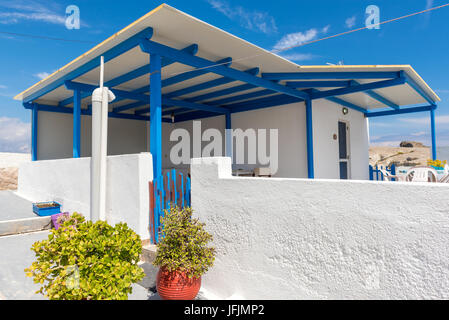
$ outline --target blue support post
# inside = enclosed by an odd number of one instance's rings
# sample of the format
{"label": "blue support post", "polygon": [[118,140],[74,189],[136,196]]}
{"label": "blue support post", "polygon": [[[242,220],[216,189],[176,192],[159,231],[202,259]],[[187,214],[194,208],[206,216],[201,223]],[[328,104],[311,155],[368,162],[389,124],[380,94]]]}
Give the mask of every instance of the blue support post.
{"label": "blue support post", "polygon": [[161,177],[162,173],[162,105],[161,82],[161,56],[156,54],[150,54],[150,126],[150,149],[153,159],[153,166],[154,178]]}
{"label": "blue support post", "polygon": [[37,161],[37,146],[38,126],[38,107],[35,105],[33,105],[32,112],[32,142],[31,147],[32,161]]}
{"label": "blue support post", "polygon": [[226,127],[225,125],[226,131],[225,135],[226,139],[226,149],[225,147],[226,157],[234,158],[233,157],[233,151],[232,138],[232,134],[230,130],[232,129],[232,124],[231,113],[229,112],[225,114]]}
{"label": "blue support post", "polygon": [[436,138],[436,134],[435,115],[435,111],[433,108],[430,112],[431,126],[431,131],[432,149],[432,156],[433,160],[437,160],[437,153]]}
{"label": "blue support post", "polygon": [[307,141],[307,155],[308,171],[308,175],[309,179],[314,179],[314,170],[313,137],[313,128],[312,105],[312,100],[308,99],[305,101],[306,107],[306,119]]}
{"label": "blue support post", "polygon": [[80,158],[81,156],[81,100],[81,91],[77,90],[74,90],[74,94],[73,117],[73,158]]}

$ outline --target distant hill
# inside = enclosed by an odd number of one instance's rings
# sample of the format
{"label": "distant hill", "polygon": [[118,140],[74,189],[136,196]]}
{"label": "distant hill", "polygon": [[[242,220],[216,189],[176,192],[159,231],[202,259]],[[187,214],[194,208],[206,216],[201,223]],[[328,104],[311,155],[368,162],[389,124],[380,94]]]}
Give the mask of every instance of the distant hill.
{"label": "distant hill", "polygon": [[410,167],[423,165],[427,165],[427,161],[431,158],[431,149],[418,142],[409,141],[405,141],[400,144],[402,146],[408,146],[406,147],[385,147],[381,146],[377,147],[370,147],[370,165],[375,166],[375,165],[388,166],[395,164],[398,166],[403,166]]}

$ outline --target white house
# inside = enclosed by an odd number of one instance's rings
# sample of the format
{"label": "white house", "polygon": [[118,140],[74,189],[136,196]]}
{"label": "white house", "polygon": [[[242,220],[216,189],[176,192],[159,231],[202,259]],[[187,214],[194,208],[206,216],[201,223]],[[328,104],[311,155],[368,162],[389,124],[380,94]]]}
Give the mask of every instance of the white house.
{"label": "white house", "polygon": [[[35,161],[69,158],[89,157],[91,152],[91,93],[99,82],[100,55],[105,57],[105,85],[111,88],[118,98],[110,105],[109,142],[109,155],[123,155],[152,151],[155,177],[164,169],[180,168],[170,162],[170,149],[176,142],[169,141],[171,131],[177,128],[186,128],[192,133],[192,120],[200,120],[203,131],[209,128],[224,129],[279,129],[279,151],[277,177],[305,178],[368,179],[368,118],[415,112],[429,112],[432,120],[433,154],[435,158],[435,138],[434,111],[439,98],[415,71],[408,65],[381,66],[377,65],[357,66],[301,66],[243,40],[167,5],[163,4],[38,83],[14,98],[23,101],[24,107],[32,110],[32,154]],[[191,157],[199,156],[191,149]]]}

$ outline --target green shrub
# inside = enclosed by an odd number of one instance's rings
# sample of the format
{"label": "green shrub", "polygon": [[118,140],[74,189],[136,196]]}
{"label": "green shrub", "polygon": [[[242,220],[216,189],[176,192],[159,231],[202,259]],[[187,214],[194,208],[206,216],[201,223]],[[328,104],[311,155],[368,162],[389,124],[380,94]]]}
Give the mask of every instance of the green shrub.
{"label": "green shrub", "polygon": [[53,300],[127,300],[128,294],[132,293],[131,284],[140,281],[144,276],[143,270],[137,265],[142,249],[141,238],[125,224],[121,223],[113,227],[102,221],[94,223],[88,222],[80,215],[76,213],[65,221],[59,230],[52,230],[47,240],[35,243],[32,248],[36,255],[37,259],[30,268],[26,269],[27,276],[34,277],[34,282],[42,285],[38,292]]}
{"label": "green shrub", "polygon": [[170,211],[165,210],[165,216],[162,220],[162,228],[161,237],[154,265],[160,267],[164,267],[170,272],[176,271],[185,272],[190,278],[195,277],[197,278],[206,273],[213,264],[215,257],[215,249],[206,245],[212,240],[212,236],[204,230],[204,224],[199,223],[198,219],[192,219],[192,211],[190,208],[180,209],[177,207],[172,207]]}

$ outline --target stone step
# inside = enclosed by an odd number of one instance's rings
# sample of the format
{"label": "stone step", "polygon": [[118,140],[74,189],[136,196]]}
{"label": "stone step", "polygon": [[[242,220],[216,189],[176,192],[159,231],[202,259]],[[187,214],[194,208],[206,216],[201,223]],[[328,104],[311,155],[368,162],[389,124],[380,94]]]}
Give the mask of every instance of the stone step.
{"label": "stone step", "polygon": [[0,237],[30,233],[32,233],[46,230],[50,230],[52,227],[51,217],[37,217],[33,218],[13,220],[0,221]]}

